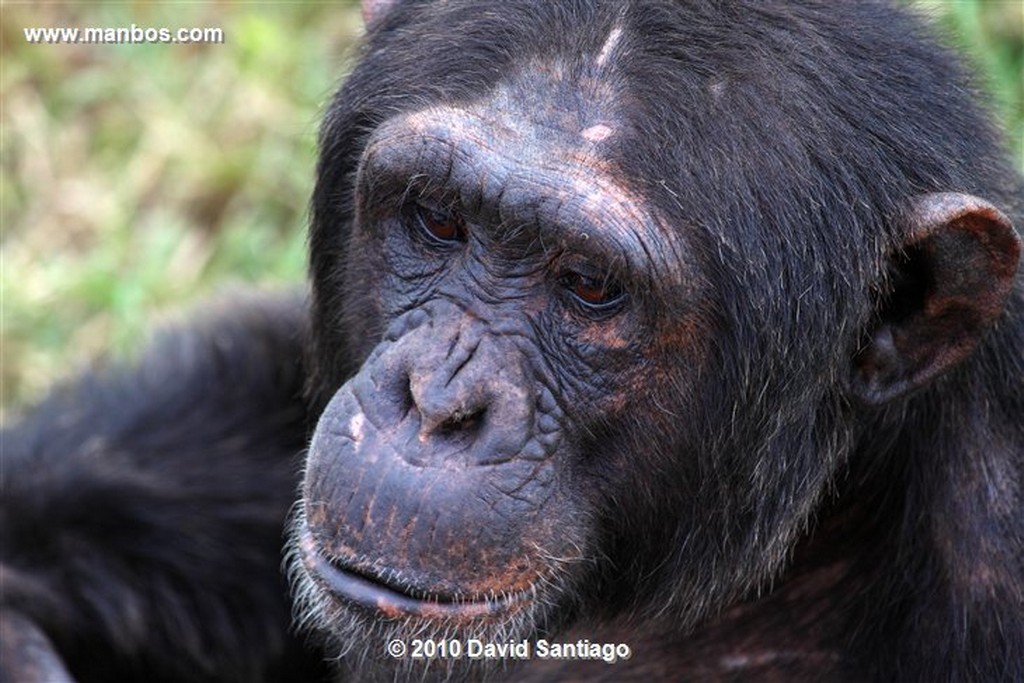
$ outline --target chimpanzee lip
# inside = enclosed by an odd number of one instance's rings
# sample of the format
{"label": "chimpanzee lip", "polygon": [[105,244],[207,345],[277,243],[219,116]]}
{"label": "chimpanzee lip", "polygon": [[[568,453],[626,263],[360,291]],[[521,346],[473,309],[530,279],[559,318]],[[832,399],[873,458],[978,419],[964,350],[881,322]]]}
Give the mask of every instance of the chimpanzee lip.
{"label": "chimpanzee lip", "polygon": [[300,545],[303,564],[311,577],[333,597],[362,610],[395,618],[406,616],[433,618],[478,618],[492,616],[506,612],[526,598],[524,593],[496,599],[434,595],[425,598],[413,596],[400,587],[382,582],[379,578],[359,571],[341,559],[330,559],[322,555],[307,528],[303,533]]}

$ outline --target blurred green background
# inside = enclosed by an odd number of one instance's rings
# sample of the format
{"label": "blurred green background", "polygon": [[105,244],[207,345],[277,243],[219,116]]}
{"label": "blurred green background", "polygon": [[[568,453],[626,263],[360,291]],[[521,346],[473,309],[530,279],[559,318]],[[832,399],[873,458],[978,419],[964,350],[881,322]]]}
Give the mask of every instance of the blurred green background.
{"label": "blurred green background", "polygon": [[[0,314],[0,407],[16,407],[40,398],[46,387],[105,353],[121,359],[137,350],[161,311],[176,310],[231,283],[299,283],[303,280],[306,203],[311,187],[317,122],[325,102],[345,72],[362,27],[356,2],[68,3],[1,3],[0,8]],[[910,4],[934,17],[950,43],[962,50],[980,73],[1019,164],[1024,168],[1024,76],[1024,4],[1019,0],[919,0]],[[220,27],[226,36],[223,44],[181,45],[33,45],[24,40],[24,27],[131,26]]]}

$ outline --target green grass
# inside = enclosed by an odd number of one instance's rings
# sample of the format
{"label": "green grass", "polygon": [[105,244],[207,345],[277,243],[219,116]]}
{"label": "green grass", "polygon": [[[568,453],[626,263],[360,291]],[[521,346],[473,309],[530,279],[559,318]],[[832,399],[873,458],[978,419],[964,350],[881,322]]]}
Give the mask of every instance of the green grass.
{"label": "green grass", "polygon": [[[6,406],[33,400],[56,379],[109,350],[119,358],[137,349],[158,311],[176,309],[231,282],[296,283],[303,281],[305,207],[311,188],[315,136],[321,109],[346,69],[346,56],[361,28],[358,9],[353,3],[246,3],[84,4],[5,4],[2,9],[2,113],[0,207],[2,226],[2,401]],[[131,26],[220,27],[225,32],[223,45],[31,45],[21,31],[26,26]]]}
{"label": "green grass", "polygon": [[1024,170],[1024,3],[1019,0],[914,0],[907,3],[924,14],[933,18],[949,44],[958,48],[973,68],[982,84],[991,95],[994,114],[1006,130],[1008,144],[1020,169]]}
{"label": "green grass", "polygon": [[[306,201],[311,188],[316,126],[324,103],[345,72],[352,45],[361,30],[356,3],[33,3],[2,3],[0,95],[0,229],[0,291],[2,298],[0,405],[17,406],[36,400],[51,383],[107,351],[120,358],[135,351],[160,312],[178,309],[232,283],[299,283],[303,280]],[[1019,1],[921,1],[914,4],[934,14],[980,69],[1019,157],[1024,133],[1022,66],[1024,19]],[[214,45],[29,45],[21,32],[25,26],[130,26],[222,27],[227,42]]]}

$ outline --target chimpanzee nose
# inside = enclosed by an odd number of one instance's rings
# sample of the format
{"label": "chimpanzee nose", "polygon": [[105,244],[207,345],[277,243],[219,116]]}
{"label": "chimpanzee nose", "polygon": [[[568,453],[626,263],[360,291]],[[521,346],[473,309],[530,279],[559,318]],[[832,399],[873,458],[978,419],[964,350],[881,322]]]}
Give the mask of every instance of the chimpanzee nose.
{"label": "chimpanzee nose", "polygon": [[532,402],[526,388],[526,379],[514,353],[509,353],[499,339],[476,330],[464,330],[443,362],[434,365],[429,357],[415,354],[415,345],[410,346],[409,389],[412,402],[420,420],[418,438],[421,442],[449,448],[472,452],[471,460],[479,464],[494,463],[514,458],[524,444],[532,421]]}
{"label": "chimpanzee nose", "polygon": [[459,458],[474,464],[494,464],[516,458],[529,439],[533,426],[535,401],[523,356],[509,338],[491,332],[485,323],[465,313],[445,308],[431,313],[429,320],[400,335],[391,347],[383,352],[377,363],[392,377],[376,377],[374,383],[387,404],[402,406],[396,417],[401,424],[399,430],[409,439],[401,450],[406,461],[425,466],[431,461]]}
{"label": "chimpanzee nose", "polygon": [[421,424],[419,438],[424,441],[432,434],[443,436],[460,433],[467,434],[478,432],[486,419],[487,407],[491,401],[479,391],[473,392],[474,387],[451,387],[437,388],[429,377],[417,381],[410,378],[410,394],[414,406],[420,414]]}

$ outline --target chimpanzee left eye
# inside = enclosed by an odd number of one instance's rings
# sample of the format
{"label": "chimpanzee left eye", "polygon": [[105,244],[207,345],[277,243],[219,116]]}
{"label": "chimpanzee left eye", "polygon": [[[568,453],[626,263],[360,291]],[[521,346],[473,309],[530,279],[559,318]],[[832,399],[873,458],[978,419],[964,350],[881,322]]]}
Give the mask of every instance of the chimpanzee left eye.
{"label": "chimpanzee left eye", "polygon": [[605,276],[596,277],[577,272],[570,272],[561,276],[560,282],[580,304],[590,311],[601,313],[608,313],[623,302],[624,293],[621,287],[613,280]]}

